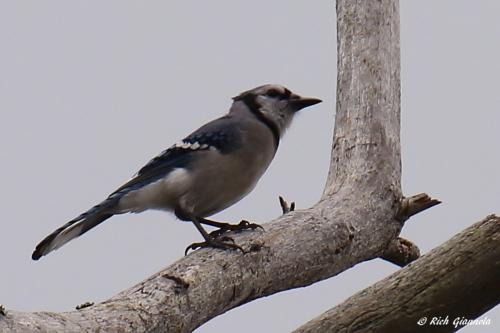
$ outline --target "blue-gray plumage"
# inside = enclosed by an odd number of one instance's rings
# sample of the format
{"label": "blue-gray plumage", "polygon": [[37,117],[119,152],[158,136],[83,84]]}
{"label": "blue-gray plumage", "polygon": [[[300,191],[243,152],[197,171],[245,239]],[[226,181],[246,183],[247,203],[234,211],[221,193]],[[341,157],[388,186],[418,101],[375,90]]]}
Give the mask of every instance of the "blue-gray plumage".
{"label": "blue-gray plumage", "polygon": [[[221,236],[225,231],[254,228],[258,225],[245,222],[235,225],[208,220],[206,217],[225,209],[238,201],[252,190],[273,159],[279,144],[279,140],[290,124],[296,112],[303,108],[322,102],[315,98],[305,98],[295,94],[283,86],[268,84],[245,92],[234,98],[228,114],[204,125],[180,142],[175,144],[150,161],[129,181],[108,196],[104,201],[57,229],[38,244],[31,257],[36,260],[89,230],[114,215],[131,212],[137,213],[149,209],[158,209],[174,212],[180,219],[193,222],[204,238],[205,242],[192,244],[188,249],[205,246],[242,249],[228,238]],[[215,226],[219,229],[209,235],[200,224]]]}

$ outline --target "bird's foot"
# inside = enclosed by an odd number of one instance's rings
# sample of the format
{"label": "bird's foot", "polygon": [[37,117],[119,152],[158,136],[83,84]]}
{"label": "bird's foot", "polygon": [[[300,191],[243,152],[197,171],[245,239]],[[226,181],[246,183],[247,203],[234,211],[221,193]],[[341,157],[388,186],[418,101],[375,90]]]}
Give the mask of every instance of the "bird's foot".
{"label": "bird's foot", "polygon": [[208,235],[211,236],[203,242],[193,243],[188,246],[185,251],[186,256],[189,250],[195,250],[200,248],[204,248],[208,247],[221,249],[226,250],[240,250],[244,254],[245,252],[243,248],[235,244],[233,239],[227,236],[221,237],[213,237],[212,235]]}
{"label": "bird's foot", "polygon": [[250,221],[243,220],[238,224],[226,224],[220,228],[211,232],[209,235],[215,238],[216,238],[222,235],[223,233],[231,231],[238,231],[249,230],[254,230],[258,228],[264,230],[264,229],[261,225],[253,223],[248,222]]}

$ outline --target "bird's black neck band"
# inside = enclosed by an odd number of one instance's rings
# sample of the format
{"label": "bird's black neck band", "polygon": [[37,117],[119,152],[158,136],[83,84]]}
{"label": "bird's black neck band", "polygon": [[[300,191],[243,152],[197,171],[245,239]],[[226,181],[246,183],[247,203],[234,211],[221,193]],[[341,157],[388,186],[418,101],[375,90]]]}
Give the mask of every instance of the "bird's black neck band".
{"label": "bird's black neck band", "polygon": [[280,140],[280,131],[278,125],[274,122],[266,117],[260,110],[260,105],[256,101],[256,95],[250,93],[246,93],[248,94],[241,95],[233,99],[242,101],[255,116],[270,129],[274,139],[276,148],[278,148]]}

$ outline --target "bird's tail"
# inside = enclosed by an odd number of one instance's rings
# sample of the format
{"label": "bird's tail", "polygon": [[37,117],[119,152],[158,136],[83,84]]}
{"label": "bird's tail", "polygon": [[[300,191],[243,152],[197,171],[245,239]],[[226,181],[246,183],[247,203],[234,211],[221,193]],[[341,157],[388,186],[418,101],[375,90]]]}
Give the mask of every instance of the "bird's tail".
{"label": "bird's tail", "polygon": [[32,259],[36,260],[52,251],[57,249],[73,239],[83,234],[117,213],[113,209],[117,202],[117,198],[111,197],[65,224],[43,239],[36,247],[32,255]]}

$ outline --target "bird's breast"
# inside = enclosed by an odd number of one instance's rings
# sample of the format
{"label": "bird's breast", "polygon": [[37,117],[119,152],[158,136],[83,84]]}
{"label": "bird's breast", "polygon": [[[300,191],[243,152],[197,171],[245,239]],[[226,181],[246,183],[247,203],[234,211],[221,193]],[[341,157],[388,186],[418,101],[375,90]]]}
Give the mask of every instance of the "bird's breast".
{"label": "bird's breast", "polygon": [[255,186],[270,164],[274,156],[275,150],[273,145],[267,145],[254,147],[247,146],[227,154],[213,151],[209,152],[199,152],[207,155],[195,162],[203,165],[192,165],[193,175],[192,189],[186,194],[184,199],[185,203],[196,216],[205,217],[216,213],[228,207],[237,202],[251,191]]}

